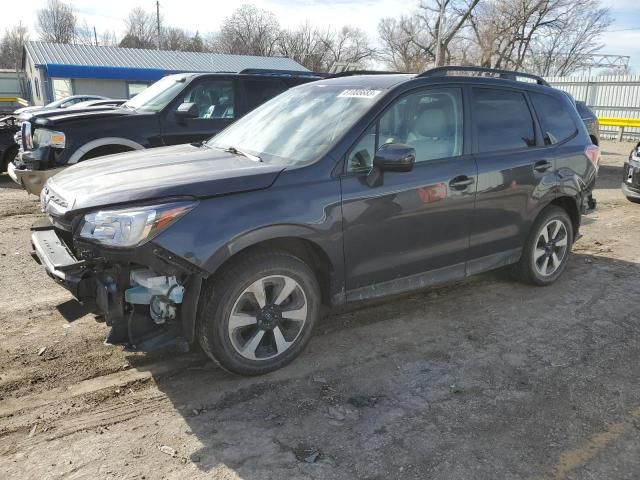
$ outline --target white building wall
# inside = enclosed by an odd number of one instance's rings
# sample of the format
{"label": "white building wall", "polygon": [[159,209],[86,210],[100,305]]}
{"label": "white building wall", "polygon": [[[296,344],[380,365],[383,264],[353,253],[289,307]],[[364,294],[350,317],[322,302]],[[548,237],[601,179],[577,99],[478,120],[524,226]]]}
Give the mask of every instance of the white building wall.
{"label": "white building wall", "polygon": [[127,99],[127,82],[123,80],[82,79],[73,79],[73,94],[89,94],[100,95],[111,98],[120,99]]}

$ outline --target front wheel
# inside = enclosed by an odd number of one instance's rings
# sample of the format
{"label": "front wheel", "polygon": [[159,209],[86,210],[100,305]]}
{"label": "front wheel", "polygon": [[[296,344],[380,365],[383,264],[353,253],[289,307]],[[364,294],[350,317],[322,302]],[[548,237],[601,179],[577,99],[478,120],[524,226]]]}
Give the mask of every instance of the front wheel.
{"label": "front wheel", "polygon": [[516,266],[516,271],[519,277],[525,282],[541,286],[548,285],[556,281],[566,267],[573,242],[573,226],[571,220],[565,210],[554,206],[549,206],[541,212],[534,224],[522,254],[520,261]]}
{"label": "front wheel", "polygon": [[320,304],[320,288],[312,270],[301,259],[284,252],[267,251],[246,256],[221,272],[205,289],[201,300],[204,304],[199,320],[199,340],[203,349],[211,358],[228,371],[243,375],[259,375],[273,371],[284,366],[300,354],[309,340],[318,317]]}

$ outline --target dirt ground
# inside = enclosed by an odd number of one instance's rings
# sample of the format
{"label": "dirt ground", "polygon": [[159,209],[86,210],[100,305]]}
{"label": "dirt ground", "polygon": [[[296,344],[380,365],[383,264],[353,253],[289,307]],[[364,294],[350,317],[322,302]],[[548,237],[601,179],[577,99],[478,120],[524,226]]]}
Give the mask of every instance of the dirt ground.
{"label": "dirt ground", "polygon": [[566,273],[554,287],[536,288],[513,282],[502,272],[488,273],[455,285],[329,313],[321,323],[306,352],[290,366],[267,376],[248,379],[226,374],[198,353],[159,352],[149,356],[102,345],[106,327],[84,311],[31,260],[28,227],[38,216],[37,201],[13,186],[6,175],[0,178],[0,479],[241,479],[637,479],[640,475],[640,246],[640,206],[626,201],[619,191],[622,164],[633,144],[604,142],[596,212],[587,217]]}

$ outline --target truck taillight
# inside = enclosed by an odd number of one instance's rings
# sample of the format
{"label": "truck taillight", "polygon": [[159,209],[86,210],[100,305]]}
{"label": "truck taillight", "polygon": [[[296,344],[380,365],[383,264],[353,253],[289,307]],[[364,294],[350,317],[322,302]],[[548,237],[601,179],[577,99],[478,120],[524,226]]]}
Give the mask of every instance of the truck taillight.
{"label": "truck taillight", "polygon": [[588,145],[585,149],[585,154],[588,159],[593,163],[593,164],[597,171],[599,167],[600,155],[600,151],[599,146],[591,144],[593,145]]}

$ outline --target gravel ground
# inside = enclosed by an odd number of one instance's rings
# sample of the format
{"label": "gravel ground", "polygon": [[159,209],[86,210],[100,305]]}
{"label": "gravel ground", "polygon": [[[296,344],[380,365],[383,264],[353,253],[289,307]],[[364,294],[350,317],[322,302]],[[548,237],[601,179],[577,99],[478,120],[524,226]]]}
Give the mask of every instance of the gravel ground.
{"label": "gravel ground", "polygon": [[553,287],[537,288],[512,282],[503,271],[482,275],[457,284],[332,312],[323,319],[306,352],[291,365],[273,374],[251,379],[236,377],[219,370],[199,353],[179,354],[169,351],[145,356],[102,345],[107,328],[83,310],[31,260],[28,227],[38,216],[37,201],[0,176],[0,440],[0,478],[25,479],[314,479],[637,479],[640,474],[640,348],[639,339],[640,267],[640,206],[627,202],[619,191],[622,163],[633,144],[604,142],[596,212],[584,219],[583,238],[578,241],[566,273]]}

